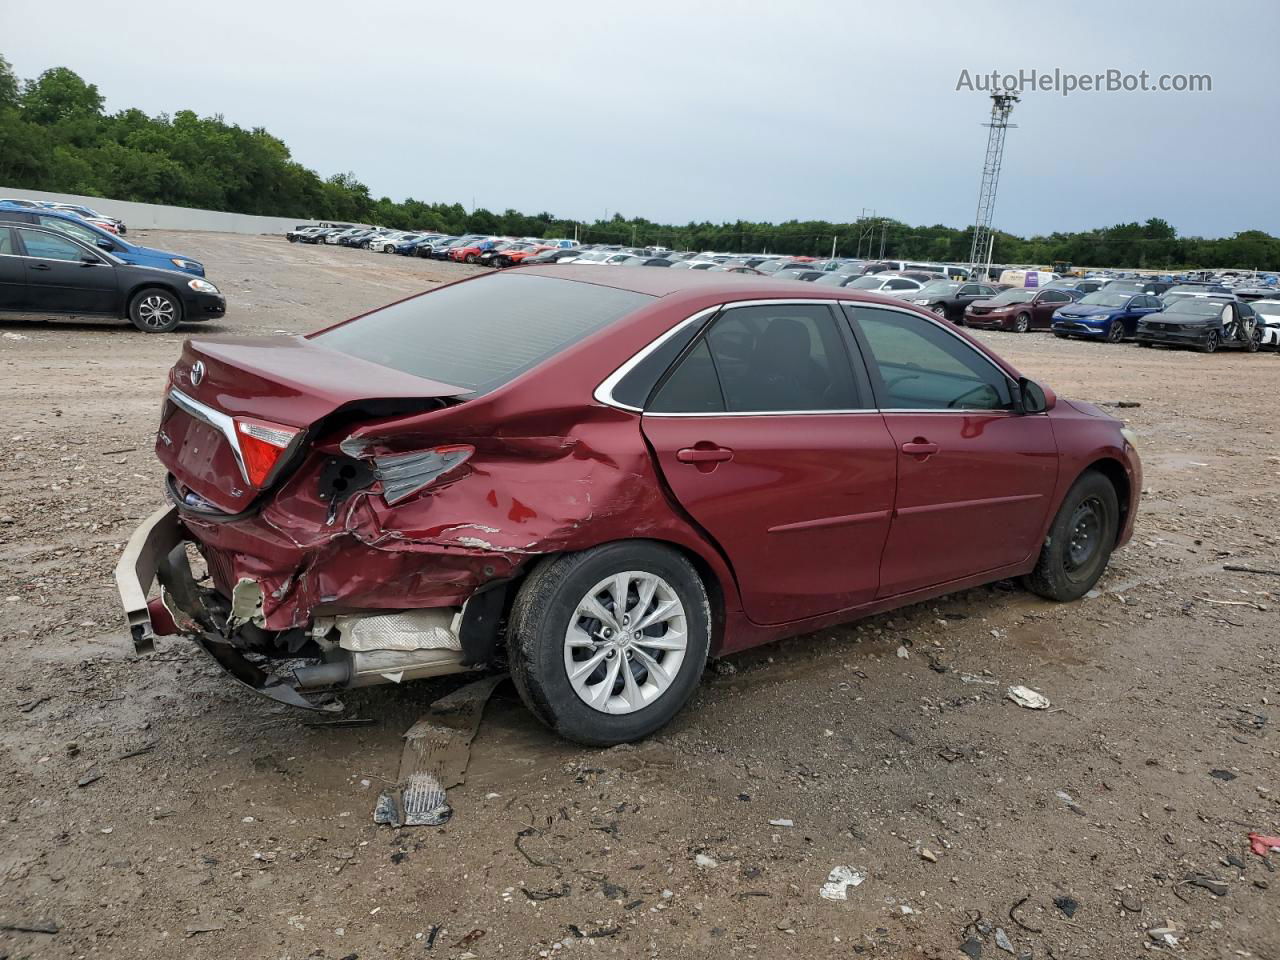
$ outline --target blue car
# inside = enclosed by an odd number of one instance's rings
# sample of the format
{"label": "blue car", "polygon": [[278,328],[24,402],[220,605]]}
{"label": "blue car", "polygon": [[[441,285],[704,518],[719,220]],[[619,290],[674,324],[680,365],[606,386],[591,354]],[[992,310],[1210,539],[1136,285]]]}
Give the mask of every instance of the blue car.
{"label": "blue car", "polygon": [[1160,299],[1153,295],[1126,291],[1108,292],[1104,289],[1087,295],[1078,301],[1060,308],[1054,313],[1051,328],[1057,337],[1078,337],[1102,339],[1116,344],[1134,335],[1140,318],[1164,309]]}
{"label": "blue car", "polygon": [[86,222],[78,216],[47,209],[32,209],[9,203],[0,203],[0,222],[30,223],[61,231],[77,239],[107,251],[126,263],[162,269],[177,270],[199,277],[205,276],[204,266],[199,262],[183,255],[136,245]]}

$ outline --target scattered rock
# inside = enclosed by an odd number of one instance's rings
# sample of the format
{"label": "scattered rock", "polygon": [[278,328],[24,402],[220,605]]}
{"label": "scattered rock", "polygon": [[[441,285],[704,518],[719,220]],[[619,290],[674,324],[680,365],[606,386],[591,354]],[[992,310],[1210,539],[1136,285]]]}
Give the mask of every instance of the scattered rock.
{"label": "scattered rock", "polygon": [[705,868],[714,868],[718,866],[718,861],[712,857],[702,853],[698,853],[695,857],[695,863],[698,867]]}
{"label": "scattered rock", "polygon": [[1003,928],[996,928],[994,935],[996,946],[1007,953],[1014,954],[1014,949],[1006,933]]}
{"label": "scattered rock", "polygon": [[1140,913],[1143,908],[1143,902],[1135,892],[1127,890],[1121,893],[1120,901],[1122,908],[1128,912],[1133,913]]}
{"label": "scattered rock", "polygon": [[974,937],[969,937],[960,947],[961,952],[973,960],[979,960],[982,956],[982,945],[981,941]]}
{"label": "scattered rock", "polygon": [[1079,907],[1079,902],[1070,897],[1064,896],[1054,898],[1054,904],[1068,919],[1072,918]]}
{"label": "scattered rock", "polygon": [[1237,775],[1228,770],[1222,769],[1213,769],[1209,771],[1209,776],[1222,781],[1227,782],[1236,779]]}

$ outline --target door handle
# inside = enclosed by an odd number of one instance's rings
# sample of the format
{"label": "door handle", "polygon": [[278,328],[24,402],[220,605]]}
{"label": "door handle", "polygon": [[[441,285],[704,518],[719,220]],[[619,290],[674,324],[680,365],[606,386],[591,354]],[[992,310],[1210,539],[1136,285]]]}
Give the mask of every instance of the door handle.
{"label": "door handle", "polygon": [[905,454],[921,457],[927,457],[938,452],[939,448],[938,444],[926,440],[925,438],[917,437],[912,441],[901,444],[901,451]]}
{"label": "door handle", "polygon": [[677,451],[676,457],[679,462],[693,464],[706,464],[730,461],[733,457],[732,449],[709,445],[704,447],[683,448]]}
{"label": "door handle", "polygon": [[49,264],[41,263],[37,263],[32,265],[32,269],[36,270],[47,271],[51,270],[51,266]]}

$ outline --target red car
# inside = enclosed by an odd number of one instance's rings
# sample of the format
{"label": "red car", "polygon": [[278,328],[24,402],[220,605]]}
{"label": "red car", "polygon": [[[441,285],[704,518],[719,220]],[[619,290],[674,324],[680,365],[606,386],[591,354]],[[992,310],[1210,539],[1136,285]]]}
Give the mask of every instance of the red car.
{"label": "red car", "polygon": [[496,244],[491,240],[480,240],[465,246],[456,247],[449,250],[448,257],[456,262],[464,262],[472,264],[477,263],[481,254]]}
{"label": "red car", "polygon": [[[562,735],[590,745],[642,738],[667,722],[692,695],[709,655],[716,656],[1015,575],[1043,597],[1072,601],[1094,586],[1114,549],[1130,539],[1142,484],[1140,461],[1122,424],[1089,404],[1059,399],[946,321],[900,301],[838,288],[690,270],[616,270],[560,265],[491,273],[414,296],[308,336],[188,341],[170,374],[156,446],[171,501],[134,532],[116,573],[137,649],[146,650],[154,634],[182,633],[245,684],[286,703],[332,709],[335,690],[507,663],[529,710]],[[146,599],[157,577],[162,596]]]}
{"label": "red car", "polygon": [[1075,289],[1013,287],[1002,291],[992,298],[973,303],[966,307],[963,316],[964,324],[975,328],[1002,329],[1020,333],[1051,328],[1053,315],[1058,309],[1081,298],[1083,294]]}

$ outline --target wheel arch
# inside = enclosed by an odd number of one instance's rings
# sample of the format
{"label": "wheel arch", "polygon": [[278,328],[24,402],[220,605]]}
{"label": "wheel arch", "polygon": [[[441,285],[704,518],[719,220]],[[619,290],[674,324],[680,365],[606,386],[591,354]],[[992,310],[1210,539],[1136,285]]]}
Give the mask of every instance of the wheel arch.
{"label": "wheel arch", "polygon": [[501,585],[505,592],[504,605],[508,614],[524,583],[533,572],[561,557],[608,545],[634,543],[647,543],[667,548],[681,556],[693,566],[706,591],[710,610],[711,635],[710,642],[710,654],[715,657],[723,647],[727,629],[726,612],[726,591],[715,565],[699,551],[677,540],[651,536],[602,541],[580,549],[555,551],[539,555],[528,562],[516,576]]}
{"label": "wheel arch", "polygon": [[1123,463],[1110,456],[1096,459],[1085,467],[1075,479],[1073,484],[1087,472],[1092,471],[1102,474],[1112,485],[1116,492],[1120,513],[1119,522],[1117,526],[1117,539],[1126,527],[1131,507],[1131,497],[1132,491],[1131,480]]}
{"label": "wheel arch", "polygon": [[121,315],[122,319],[129,319],[129,313],[133,300],[142,292],[149,289],[159,289],[174,296],[185,313],[186,306],[181,293],[176,284],[166,280],[147,279],[135,283],[124,292]]}

